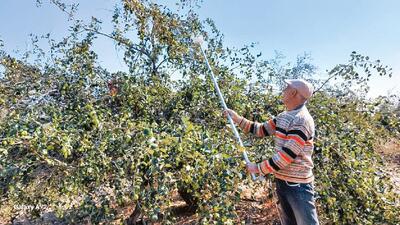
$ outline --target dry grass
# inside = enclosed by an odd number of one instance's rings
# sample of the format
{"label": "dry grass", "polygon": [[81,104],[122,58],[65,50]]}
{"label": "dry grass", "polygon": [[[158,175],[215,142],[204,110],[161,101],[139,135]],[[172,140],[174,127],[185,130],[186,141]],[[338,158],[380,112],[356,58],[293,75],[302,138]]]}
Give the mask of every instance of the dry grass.
{"label": "dry grass", "polygon": [[390,139],[392,140],[386,142],[380,143],[375,148],[378,153],[381,154],[386,164],[388,169],[393,170],[399,172],[400,168],[400,140],[398,139]]}
{"label": "dry grass", "polygon": [[395,191],[399,194],[400,194],[400,140],[398,139],[392,139],[389,141],[381,143],[376,147],[376,151],[381,154],[384,160],[386,165],[384,169],[386,173],[388,173],[392,180],[396,189]]}

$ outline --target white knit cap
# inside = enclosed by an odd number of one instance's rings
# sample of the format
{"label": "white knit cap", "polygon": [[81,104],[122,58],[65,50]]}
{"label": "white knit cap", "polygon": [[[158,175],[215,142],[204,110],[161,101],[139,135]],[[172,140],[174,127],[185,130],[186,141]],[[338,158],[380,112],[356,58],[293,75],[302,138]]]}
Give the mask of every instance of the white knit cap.
{"label": "white knit cap", "polygon": [[288,80],[284,80],[287,84],[298,91],[300,95],[301,95],[305,98],[308,99],[312,96],[313,92],[313,88],[312,84],[302,79],[286,79]]}

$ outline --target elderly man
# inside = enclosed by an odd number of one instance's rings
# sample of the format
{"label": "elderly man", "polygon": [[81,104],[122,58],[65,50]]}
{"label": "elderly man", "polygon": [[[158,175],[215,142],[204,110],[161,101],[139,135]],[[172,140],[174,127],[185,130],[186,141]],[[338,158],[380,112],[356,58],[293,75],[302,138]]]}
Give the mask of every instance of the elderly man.
{"label": "elderly man", "polygon": [[315,204],[313,182],[314,178],[312,170],[313,166],[312,156],[313,150],[313,140],[315,128],[313,119],[309,113],[305,105],[308,99],[312,96],[313,88],[311,84],[306,81],[301,79],[296,80],[285,80],[287,86],[283,91],[282,99],[287,111],[282,112],[274,118],[264,123],[252,122],[240,116],[234,111],[229,109],[224,112],[225,116],[229,113],[234,122],[245,132],[249,132],[259,137],[270,136],[274,136],[276,153],[269,159],[256,164],[252,163],[247,164],[247,170],[251,173],[266,175],[270,173],[275,175],[276,191],[278,198],[278,208],[282,225],[296,224],[309,225],[319,224]]}

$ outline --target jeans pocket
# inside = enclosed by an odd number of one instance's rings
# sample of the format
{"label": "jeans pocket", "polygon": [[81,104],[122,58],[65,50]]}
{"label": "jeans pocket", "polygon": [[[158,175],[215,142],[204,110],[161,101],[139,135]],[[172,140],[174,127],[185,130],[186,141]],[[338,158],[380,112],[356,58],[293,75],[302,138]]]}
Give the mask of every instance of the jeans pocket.
{"label": "jeans pocket", "polygon": [[[300,188],[301,188],[302,195],[307,199],[305,200],[309,200],[314,199],[314,195],[315,195],[314,189],[312,185],[313,184],[301,184]],[[308,197],[305,197],[306,196]]]}

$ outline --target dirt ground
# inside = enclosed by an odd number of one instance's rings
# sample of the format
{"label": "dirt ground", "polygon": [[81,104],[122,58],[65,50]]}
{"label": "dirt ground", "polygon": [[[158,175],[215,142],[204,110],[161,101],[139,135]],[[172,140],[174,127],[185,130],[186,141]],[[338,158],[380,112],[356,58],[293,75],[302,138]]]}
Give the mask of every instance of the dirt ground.
{"label": "dirt ground", "polygon": [[[264,191],[261,187],[257,192],[253,192],[249,189],[244,189],[242,193],[241,200],[237,206],[237,212],[239,216],[239,221],[237,221],[237,224],[243,223],[246,224],[280,225],[277,209],[275,203],[272,199],[268,198],[268,194],[266,188]],[[176,198],[172,208],[173,215],[176,220],[176,225],[192,225],[197,224],[198,217],[195,212],[188,209],[185,202],[176,194],[175,198]],[[133,209],[129,209],[125,213],[127,217]],[[162,223],[155,223],[151,225],[159,225]],[[139,221],[138,225],[143,223]]]}
{"label": "dirt ground", "polygon": [[[241,196],[241,200],[237,208],[237,212],[239,216],[240,220],[238,223],[243,222],[246,224],[258,224],[275,225],[280,224],[279,220],[278,213],[275,203],[272,199],[268,198],[268,194],[266,189],[260,188],[257,192],[253,192],[249,189],[244,188]],[[180,217],[177,224],[182,225],[196,224],[195,215],[191,215],[187,217]]]}
{"label": "dirt ground", "polygon": [[[237,211],[240,217],[240,222],[244,222],[246,224],[257,224],[276,225],[280,224],[278,215],[276,207],[274,202],[270,200],[265,202],[256,200],[242,200],[237,207]],[[175,224],[182,225],[189,225],[196,224],[196,218],[195,214],[187,214],[183,213],[182,216],[178,216],[178,222]]]}

